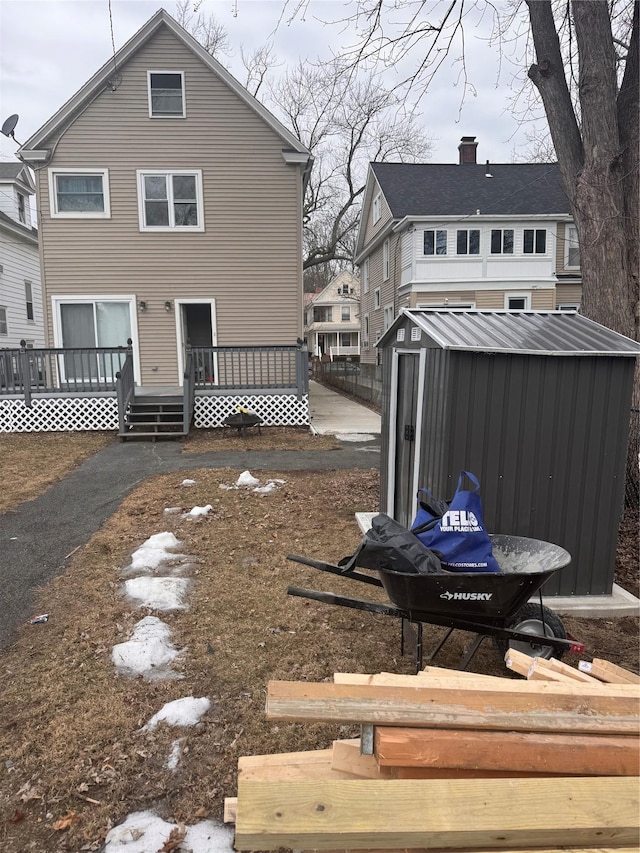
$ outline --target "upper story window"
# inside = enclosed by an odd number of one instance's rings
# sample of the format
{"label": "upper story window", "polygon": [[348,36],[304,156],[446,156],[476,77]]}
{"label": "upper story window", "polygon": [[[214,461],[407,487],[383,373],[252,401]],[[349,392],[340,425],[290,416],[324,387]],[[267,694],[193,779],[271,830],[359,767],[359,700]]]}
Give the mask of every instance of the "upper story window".
{"label": "upper story window", "polygon": [[0,306],[0,335],[4,336],[8,335],[7,310],[5,306]]}
{"label": "upper story window", "polygon": [[347,322],[351,320],[351,310],[350,306],[341,306],[341,320]]}
{"label": "upper story window", "polygon": [[186,114],[185,109],[184,74],[180,72],[168,71],[148,71],[149,116],[164,118],[184,118]]}
{"label": "upper story window", "polygon": [[381,193],[379,193],[373,198],[372,211],[372,219],[374,224],[380,220],[382,214],[381,211]]}
{"label": "upper story window", "polygon": [[379,309],[381,304],[380,301],[380,289],[376,288],[374,292],[374,309]]}
{"label": "upper story window", "polygon": [[364,317],[363,334],[363,347],[368,348],[369,344],[369,315],[365,313]]}
{"label": "upper story window", "polygon": [[505,296],[505,308],[510,311],[515,311],[530,310],[530,295],[525,293],[521,293],[509,294],[508,292]]}
{"label": "upper story window", "polygon": [[363,265],[363,293],[368,293],[369,289],[369,258],[365,258]]}
{"label": "upper story window", "polygon": [[313,308],[313,322],[332,322],[332,306],[319,306]]}
{"label": "upper story window", "polygon": [[447,230],[425,230],[423,233],[423,255],[447,255]]}
{"label": "upper story window", "polygon": [[384,307],[383,318],[383,327],[385,331],[392,325],[394,317],[393,305],[391,304]]}
{"label": "upper story window", "polygon": [[383,280],[388,280],[390,275],[389,270],[389,241],[388,239],[383,242]]}
{"label": "upper story window", "polygon": [[578,233],[575,225],[567,225],[565,228],[565,268],[580,268],[580,252],[578,240]]}
{"label": "upper story window", "polygon": [[513,254],[514,242],[514,233],[513,229],[491,229],[491,254]]}
{"label": "upper story window", "polygon": [[110,218],[110,212],[108,169],[49,169],[49,186],[51,217],[56,218]]}
{"label": "upper story window", "polygon": [[202,188],[202,170],[178,171],[147,170],[138,172],[139,212],[141,230],[166,231],[170,230],[185,231],[204,231]]}
{"label": "upper story window", "polygon": [[17,192],[18,219],[21,223],[26,224],[26,208],[25,197],[23,193]]}
{"label": "upper story window", "polygon": [[459,255],[479,255],[480,251],[480,233],[479,229],[474,229],[466,230],[462,229],[456,231],[456,253]]}
{"label": "upper story window", "polygon": [[33,301],[32,282],[27,280],[26,279],[24,283],[25,287],[25,293],[26,315],[28,321],[34,321],[34,310]]}
{"label": "upper story window", "polygon": [[523,234],[523,254],[546,254],[546,229],[524,229]]}

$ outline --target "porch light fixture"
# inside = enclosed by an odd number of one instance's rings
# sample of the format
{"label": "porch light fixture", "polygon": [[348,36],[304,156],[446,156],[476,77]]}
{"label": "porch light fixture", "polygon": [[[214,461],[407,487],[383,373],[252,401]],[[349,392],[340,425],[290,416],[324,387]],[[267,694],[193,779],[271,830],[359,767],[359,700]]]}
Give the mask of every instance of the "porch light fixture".
{"label": "porch light fixture", "polygon": [[147,305],[146,301],[142,300],[140,300],[138,304],[139,310],[142,312],[146,310],[147,306]]}
{"label": "porch light fixture", "polygon": [[164,306],[165,310],[168,312],[172,310],[172,304],[169,300],[165,301]]}

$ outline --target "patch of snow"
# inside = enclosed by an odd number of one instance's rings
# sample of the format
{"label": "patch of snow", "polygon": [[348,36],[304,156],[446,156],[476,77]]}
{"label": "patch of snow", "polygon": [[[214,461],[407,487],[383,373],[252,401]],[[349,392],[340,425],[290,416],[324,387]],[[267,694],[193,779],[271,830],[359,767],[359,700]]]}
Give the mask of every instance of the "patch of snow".
{"label": "patch of snow", "polygon": [[137,607],[148,607],[152,609],[163,611],[174,610],[185,610],[189,607],[184,601],[191,583],[188,579],[177,577],[147,577],[143,576],[126,580],[123,585],[124,594],[135,602]]}
{"label": "patch of snow", "polygon": [[337,440],[345,442],[361,442],[372,441],[376,439],[376,435],[364,434],[336,434],[335,437]]}
{"label": "patch of snow", "polygon": [[153,731],[160,722],[166,722],[169,726],[182,727],[195,726],[210,707],[212,702],[206,697],[197,698],[191,697],[184,697],[165,704],[143,727],[141,731]]}
{"label": "patch of snow", "polygon": [[267,494],[272,492],[277,489],[277,484],[274,482],[270,482],[266,484],[266,485],[254,488],[253,492],[261,494]]}
{"label": "patch of snow", "polygon": [[168,626],[155,616],[148,616],[137,622],[131,637],[128,641],[115,645],[112,650],[112,659],[117,671],[124,675],[131,676],[141,675],[150,680],[181,677],[170,669],[170,665],[181,652],[171,643],[171,632]]}
{"label": "patch of snow", "polygon": [[[124,822],[110,830],[105,839],[104,853],[154,853],[162,848],[177,825],[163,820],[152,811],[141,811],[129,815]],[[233,829],[208,820],[186,827],[185,837],[181,847],[190,850],[194,853],[233,853]]]}
{"label": "patch of snow", "polygon": [[181,486],[191,486],[196,484],[196,480],[186,478],[188,479],[184,479],[181,483]]}
{"label": "patch of snow", "polygon": [[172,748],[165,764],[166,769],[172,771],[176,770],[182,756],[182,746],[185,738],[177,738],[172,744]]}
{"label": "patch of snow", "polygon": [[234,485],[222,484],[223,483],[219,484],[219,489],[224,490],[234,490],[238,489],[238,485]]}
{"label": "patch of snow", "polygon": [[257,486],[260,484],[260,480],[252,476],[248,470],[241,474],[235,484],[239,487],[245,486],[246,487],[253,486]]}
{"label": "patch of snow", "polygon": [[207,516],[212,509],[213,508],[211,504],[204,506],[195,506],[187,513],[186,513],[185,517],[192,518]]}
{"label": "patch of snow", "polygon": [[170,532],[163,532],[150,537],[137,549],[132,554],[129,572],[134,572],[146,569],[155,569],[163,563],[184,556],[174,553],[183,544]]}

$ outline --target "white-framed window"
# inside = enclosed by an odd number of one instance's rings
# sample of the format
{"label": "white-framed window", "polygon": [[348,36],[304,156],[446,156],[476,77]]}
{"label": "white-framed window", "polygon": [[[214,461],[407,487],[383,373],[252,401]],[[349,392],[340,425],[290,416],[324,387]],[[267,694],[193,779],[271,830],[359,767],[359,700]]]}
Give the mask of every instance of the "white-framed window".
{"label": "white-framed window", "polygon": [[530,304],[531,296],[527,293],[505,293],[505,309],[512,311],[530,310]]}
{"label": "white-framed window", "polygon": [[341,320],[344,322],[349,322],[351,319],[351,310],[350,306],[346,306],[342,305],[341,308]]}
{"label": "white-framed window", "polygon": [[21,223],[26,224],[26,207],[25,198],[24,194],[18,192],[17,196],[18,218]]}
{"label": "white-framed window", "polygon": [[148,86],[149,118],[186,118],[186,105],[184,79],[184,73],[180,71],[148,71]]}
{"label": "white-framed window", "polygon": [[0,336],[7,336],[8,334],[7,312],[7,308],[4,306],[0,306]]}
{"label": "white-framed window", "polygon": [[137,170],[140,231],[204,231],[202,181],[202,170]]}
{"label": "white-framed window", "polygon": [[557,304],[557,310],[566,311],[578,311],[580,306],[579,302],[565,302]]}
{"label": "white-framed window", "polygon": [[370,331],[369,322],[369,314],[365,314],[363,324],[363,347],[368,349],[369,345],[369,329]]}
{"label": "white-framed window", "polygon": [[383,328],[385,333],[392,324],[394,319],[394,315],[393,304],[389,304],[384,306],[383,313]]}
{"label": "white-framed window", "polygon": [[363,293],[369,293],[369,260],[370,259],[366,258],[363,263]]}
{"label": "white-framed window", "polygon": [[423,253],[425,256],[438,255],[447,255],[447,230],[436,230],[430,229],[423,232]]}
{"label": "white-framed window", "polygon": [[580,253],[577,229],[575,225],[565,225],[565,268],[572,269],[576,269],[580,268]]}
{"label": "white-framed window", "polygon": [[52,218],[110,218],[109,173],[108,169],[86,169],[61,168],[48,170],[50,202],[50,210]]}
{"label": "white-framed window", "polygon": [[456,233],[456,253],[459,255],[479,255],[480,251],[480,229],[459,229]]}
{"label": "white-framed window", "polygon": [[24,281],[25,290],[25,294],[26,316],[28,321],[33,322],[34,320],[34,308],[33,301],[32,282],[27,280]]}
{"label": "white-framed window", "polygon": [[386,239],[383,244],[383,280],[388,280],[390,275],[389,270],[389,241],[390,240]]}
{"label": "white-framed window", "polygon": [[523,229],[523,254],[546,254],[546,229]]}
{"label": "white-framed window", "polygon": [[374,309],[378,309],[381,307],[380,296],[380,290],[381,289],[377,288],[374,291]]}
{"label": "white-framed window", "polygon": [[514,233],[513,229],[491,229],[491,254],[513,254],[514,246]]}
{"label": "white-framed window", "polygon": [[380,220],[381,216],[381,193],[377,193],[373,198],[372,209],[372,219],[374,224]]}

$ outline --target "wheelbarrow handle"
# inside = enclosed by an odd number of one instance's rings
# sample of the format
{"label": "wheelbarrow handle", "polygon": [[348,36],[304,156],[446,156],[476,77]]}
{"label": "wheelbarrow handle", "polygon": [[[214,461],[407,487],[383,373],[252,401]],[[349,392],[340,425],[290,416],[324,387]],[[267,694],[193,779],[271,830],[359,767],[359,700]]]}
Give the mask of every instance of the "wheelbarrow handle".
{"label": "wheelbarrow handle", "polygon": [[340,566],[294,554],[289,554],[286,559],[300,563],[324,572],[338,575],[363,582],[378,587],[382,587],[382,582],[377,578],[364,573],[352,570],[346,570]]}

